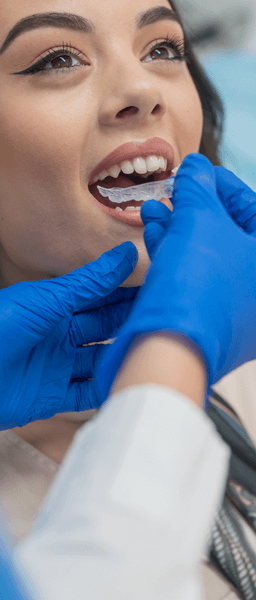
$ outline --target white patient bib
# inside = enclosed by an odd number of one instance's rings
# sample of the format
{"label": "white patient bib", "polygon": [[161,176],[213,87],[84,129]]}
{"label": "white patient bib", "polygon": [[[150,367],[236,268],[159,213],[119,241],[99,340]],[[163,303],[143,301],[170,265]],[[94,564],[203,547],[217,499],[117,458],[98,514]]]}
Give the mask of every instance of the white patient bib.
{"label": "white patient bib", "polygon": [[11,430],[0,431],[0,503],[8,520],[9,534],[13,540],[13,544],[27,535],[44,498],[47,493],[58,470],[59,466],[56,462],[47,457],[29,443],[22,439]]}

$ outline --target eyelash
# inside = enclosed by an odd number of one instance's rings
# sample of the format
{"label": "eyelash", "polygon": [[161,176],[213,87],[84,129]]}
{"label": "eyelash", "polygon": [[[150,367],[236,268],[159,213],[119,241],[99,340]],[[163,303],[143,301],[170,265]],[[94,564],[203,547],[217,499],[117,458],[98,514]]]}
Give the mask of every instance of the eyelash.
{"label": "eyelash", "polygon": [[[27,69],[21,72],[14,74],[25,75],[33,75],[39,72],[42,74],[49,74],[51,70],[44,70],[44,67],[56,58],[60,57],[64,55],[69,55],[70,57],[80,59],[82,64],[80,65],[85,64],[84,56],[81,52],[74,48],[73,48],[71,44],[65,44],[63,43],[61,48],[54,50],[48,50],[47,56],[45,56],[36,63]],[[75,68],[78,68],[78,65],[74,67],[67,68],[67,67],[56,69],[52,69],[53,72],[68,70]]]}
{"label": "eyelash", "polygon": [[185,50],[185,40],[181,39],[178,37],[170,37],[168,34],[165,39],[162,41],[158,43],[151,48],[148,53],[149,54],[155,50],[162,47],[162,46],[166,46],[171,49],[175,51],[177,54],[177,56],[171,59],[167,59],[168,62],[172,62],[175,60],[182,62],[183,61],[189,61],[190,56],[188,51]]}
{"label": "eyelash", "polygon": [[[33,75],[37,73],[49,75],[52,72],[61,72],[72,69],[75,69],[86,64],[84,57],[81,52],[71,46],[71,44],[63,44],[62,47],[52,51],[48,51],[47,55],[40,60],[35,64],[23,71],[15,74],[24,75]],[[168,34],[165,39],[152,47],[149,51],[147,55],[161,47],[166,46],[176,52],[177,56],[171,59],[163,59],[168,62],[179,61],[188,61],[190,56],[188,52],[185,49],[185,41],[178,38],[170,38]],[[43,68],[55,59],[64,55],[68,55],[73,58],[80,59],[82,64],[73,66],[53,69],[45,69]],[[154,60],[145,62],[155,62]]]}

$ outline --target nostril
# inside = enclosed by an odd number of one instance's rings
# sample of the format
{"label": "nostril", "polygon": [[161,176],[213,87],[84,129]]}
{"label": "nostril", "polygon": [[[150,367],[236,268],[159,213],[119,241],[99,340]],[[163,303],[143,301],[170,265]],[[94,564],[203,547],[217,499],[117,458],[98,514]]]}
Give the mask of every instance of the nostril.
{"label": "nostril", "polygon": [[131,107],[125,107],[127,108],[123,109],[117,113],[117,117],[120,118],[125,118],[128,112],[128,116],[132,115],[137,114],[138,110],[139,110],[138,108],[134,106],[129,106]]}
{"label": "nostril", "polygon": [[162,108],[158,103],[154,108],[152,112],[152,114],[159,114],[162,110]]}

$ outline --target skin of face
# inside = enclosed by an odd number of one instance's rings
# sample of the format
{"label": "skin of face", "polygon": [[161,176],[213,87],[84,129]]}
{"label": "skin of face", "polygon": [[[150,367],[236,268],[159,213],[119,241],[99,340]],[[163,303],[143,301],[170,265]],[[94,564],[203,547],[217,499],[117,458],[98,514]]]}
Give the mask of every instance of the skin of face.
{"label": "skin of face", "polygon": [[[58,28],[42,28],[19,35],[0,57],[0,256],[1,288],[20,281],[56,277],[70,272],[96,259],[104,252],[130,239],[139,251],[138,265],[123,285],[132,286],[141,284],[148,264],[148,257],[143,240],[143,227],[133,227],[116,220],[102,211],[92,198],[87,187],[90,175],[99,162],[120,145],[132,141],[143,141],[156,136],[170,143],[174,150],[174,166],[179,165],[187,154],[199,151],[203,122],[202,106],[194,83],[185,62],[152,58],[151,50],[157,41],[161,42],[167,36],[183,39],[182,27],[177,23],[165,19],[136,31],[135,18],[139,13],[156,6],[171,7],[167,0],[48,0],[37,0],[35,9],[34,0],[2,0],[0,4],[0,46],[11,28],[22,18],[41,12],[68,12],[84,16],[95,24],[95,33],[89,34]],[[75,59],[76,68],[53,70],[28,76],[14,74],[34,64],[52,48],[62,47],[63,42],[78,50],[84,64]]]}
{"label": "skin of face", "polygon": [[[179,23],[163,20],[136,31],[135,19],[138,14],[156,6],[171,7],[167,0],[53,0],[37,0],[36,10],[34,0],[0,0],[0,47],[13,26],[20,20],[36,13],[51,12],[66,12],[80,15],[95,23],[95,35],[63,29],[45,28],[27,32],[18,37],[0,57],[0,288],[22,281],[56,277],[70,272],[96,259],[104,252],[127,240],[134,242],[139,252],[138,265],[123,286],[141,285],[149,260],[143,240],[143,228],[129,226],[108,216],[92,199],[88,189],[90,175],[99,162],[120,145],[132,141],[142,142],[156,136],[170,143],[174,150],[174,166],[179,165],[187,154],[199,151],[203,122],[201,102],[185,62],[150,59],[150,53],[156,42],[162,42],[166,36],[184,38]],[[69,420],[71,428],[77,427],[96,412],[92,410],[55,416],[45,422],[35,422],[14,431],[51,458],[60,463],[72,439],[60,421]],[[34,64],[51,49],[62,47],[63,43],[78,51],[84,64],[75,69],[53,70],[47,74],[13,75]],[[163,56],[176,56],[172,49],[163,51]],[[61,435],[64,441],[62,448],[56,439]]]}

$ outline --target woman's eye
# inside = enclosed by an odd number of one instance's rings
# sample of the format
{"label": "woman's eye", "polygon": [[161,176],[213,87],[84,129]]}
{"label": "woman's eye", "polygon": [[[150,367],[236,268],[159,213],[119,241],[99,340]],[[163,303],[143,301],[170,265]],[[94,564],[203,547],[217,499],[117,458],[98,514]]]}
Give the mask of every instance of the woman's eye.
{"label": "woman's eye", "polygon": [[[82,64],[76,58],[69,55],[60,55],[50,60],[48,59],[47,63],[43,66],[43,70],[51,70],[67,68],[72,68],[75,66],[79,66]],[[74,62],[76,63],[78,64],[74,64]]]}
{"label": "woman's eye", "polygon": [[[171,49],[164,45],[158,47],[151,50],[150,51],[147,56],[151,55],[151,60],[161,59],[165,59],[169,60],[174,57],[174,53]],[[150,62],[150,60],[144,60],[144,62]]]}
{"label": "woman's eye", "polygon": [[185,59],[187,55],[185,52],[184,44],[184,40],[175,41],[168,38],[162,42],[154,46],[149,52],[146,57],[151,56],[151,59],[144,59],[143,63],[144,62],[151,62],[157,60],[173,61],[176,60],[181,61]]}
{"label": "woman's eye", "polygon": [[45,74],[49,74],[55,72],[65,71],[66,73],[83,65],[88,63],[83,55],[79,52],[72,52],[66,48],[62,48],[49,53],[35,64],[21,72],[14,74],[25,75],[32,75],[38,73]]}

